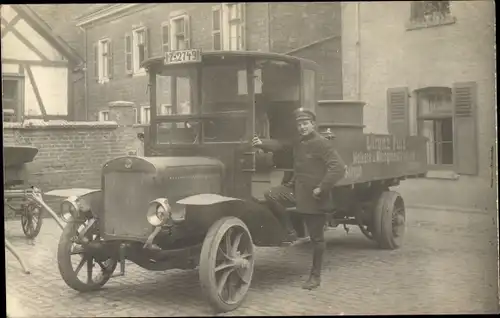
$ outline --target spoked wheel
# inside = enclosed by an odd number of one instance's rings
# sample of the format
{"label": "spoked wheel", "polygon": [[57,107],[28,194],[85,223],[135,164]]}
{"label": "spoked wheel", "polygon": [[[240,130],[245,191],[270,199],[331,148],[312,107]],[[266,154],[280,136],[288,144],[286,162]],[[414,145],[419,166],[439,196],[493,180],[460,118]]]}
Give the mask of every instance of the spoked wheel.
{"label": "spoked wheel", "polygon": [[43,221],[42,214],[42,208],[33,202],[29,202],[29,203],[23,206],[21,214],[21,223],[22,229],[26,237],[30,239],[34,239],[40,232]]}
{"label": "spoked wheel", "polygon": [[392,191],[386,191],[381,194],[376,207],[374,216],[375,232],[375,237],[380,246],[385,249],[396,249],[401,247],[406,229],[406,216],[404,202],[399,193]]}
{"label": "spoked wheel", "polygon": [[[371,218],[372,214],[369,212],[360,208],[358,208],[356,216],[356,220],[361,231],[368,239],[373,240],[375,239],[374,236],[372,232],[374,227],[369,224],[367,224]],[[366,214],[370,213],[369,215]]]}
{"label": "spoked wheel", "polygon": [[87,292],[97,290],[104,286],[110,278],[117,266],[117,260],[109,258],[105,259],[97,259],[87,251],[89,250],[85,248],[85,244],[96,243],[101,239],[97,230],[97,222],[87,231],[85,236],[88,241],[87,243],[80,242],[78,236],[88,224],[89,220],[70,220],[67,224],[64,229],[59,242],[57,255],[59,271],[63,279],[68,286],[80,292]]}
{"label": "spoked wheel", "polygon": [[235,217],[226,217],[213,224],[209,230],[203,244],[200,259],[199,274],[202,290],[205,295],[214,309],[219,312],[226,312],[236,309],[243,301],[249,288],[253,274],[254,264],[254,247],[250,232],[245,224],[239,219]]}

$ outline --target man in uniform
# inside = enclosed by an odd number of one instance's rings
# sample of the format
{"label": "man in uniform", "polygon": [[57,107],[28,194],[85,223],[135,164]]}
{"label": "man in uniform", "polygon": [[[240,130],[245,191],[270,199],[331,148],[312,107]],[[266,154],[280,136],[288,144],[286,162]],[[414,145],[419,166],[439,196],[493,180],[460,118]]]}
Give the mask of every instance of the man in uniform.
{"label": "man in uniform", "polygon": [[324,229],[326,218],[325,212],[331,209],[331,191],[334,185],[344,177],[345,165],[331,143],[317,132],[314,125],[316,117],[313,111],[300,108],[294,113],[300,138],[289,143],[285,143],[272,140],[261,141],[257,136],[253,140],[253,146],[270,151],[274,151],[288,147],[293,147],[294,161],[294,175],[291,183],[286,183],[270,190],[266,197],[275,210],[282,216],[282,220],[289,233],[289,238],[296,236],[289,218],[283,205],[296,203],[297,211],[303,215],[313,246],[313,261],[312,268],[309,278],[303,286],[304,289],[315,289],[321,284],[321,270],[325,248]]}

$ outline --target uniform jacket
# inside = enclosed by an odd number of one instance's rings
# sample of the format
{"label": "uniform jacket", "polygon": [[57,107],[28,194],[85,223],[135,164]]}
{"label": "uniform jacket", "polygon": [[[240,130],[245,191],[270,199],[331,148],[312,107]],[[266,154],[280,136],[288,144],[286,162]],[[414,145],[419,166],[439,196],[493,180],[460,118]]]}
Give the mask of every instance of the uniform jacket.
{"label": "uniform jacket", "polygon": [[[298,212],[310,214],[321,213],[332,208],[331,191],[335,184],[343,178],[345,173],[345,165],[331,142],[314,131],[313,133],[292,142],[282,142],[275,140],[263,140],[262,148],[269,151],[275,151],[280,150],[286,147],[293,147],[294,161],[294,186]],[[313,190],[318,187],[321,189],[321,195],[319,199],[313,197]]]}

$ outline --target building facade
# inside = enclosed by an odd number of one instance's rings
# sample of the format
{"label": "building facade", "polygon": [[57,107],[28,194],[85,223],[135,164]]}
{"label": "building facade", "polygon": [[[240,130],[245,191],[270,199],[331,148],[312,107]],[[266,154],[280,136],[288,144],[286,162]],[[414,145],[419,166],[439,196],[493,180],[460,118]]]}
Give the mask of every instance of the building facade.
{"label": "building facade", "polygon": [[86,112],[88,120],[106,120],[109,116],[106,109],[108,102],[115,100],[133,101],[136,105],[137,121],[143,123],[149,122],[149,101],[147,91],[147,80],[144,69],[140,68],[141,61],[150,57],[164,55],[166,51],[190,48],[197,48],[205,51],[218,50],[241,50],[286,53],[315,60],[321,67],[320,80],[320,99],[342,99],[342,86],[340,40],[341,24],[340,3],[159,3],[155,4],[122,4],[105,6],[80,18],[77,25],[84,29],[84,38],[87,66],[87,107]]}
{"label": "building facade", "polygon": [[2,44],[1,60],[2,64],[2,107],[7,121],[22,121],[27,118],[54,119],[54,118],[73,119],[77,110],[83,107],[79,92],[84,85],[83,74],[83,59],[63,40],[54,34],[49,26],[29,7],[25,5],[1,5]]}
{"label": "building facade", "polygon": [[426,179],[403,182],[399,190],[410,203],[435,205],[452,205],[466,208],[496,210],[496,161],[495,100],[494,1],[409,1],[405,2],[362,2],[342,3],[342,30],[343,90],[344,98],[367,101],[364,111],[365,132],[424,136],[428,138],[428,160],[431,170]]}

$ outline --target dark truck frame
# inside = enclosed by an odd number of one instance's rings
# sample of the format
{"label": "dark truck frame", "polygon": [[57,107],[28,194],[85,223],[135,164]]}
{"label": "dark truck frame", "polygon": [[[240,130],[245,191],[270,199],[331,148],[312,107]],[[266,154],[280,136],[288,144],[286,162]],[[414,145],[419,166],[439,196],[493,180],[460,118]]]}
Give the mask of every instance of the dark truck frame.
{"label": "dark truck frame", "polygon": [[[143,63],[149,74],[151,122],[145,133],[145,157],[125,156],[105,162],[102,171],[102,188],[66,198],[61,207],[61,213],[68,222],[62,233],[58,250],[58,264],[63,279],[72,288],[81,292],[99,289],[111,278],[118,264],[121,271],[114,275],[124,275],[126,259],[148,270],[161,271],[176,268],[198,268],[202,288],[211,305],[218,311],[232,311],[242,303],[250,285],[254,266],[254,246],[283,246],[285,235],[284,228],[262,200],[262,194],[273,185],[280,183],[284,173],[291,171],[293,153],[261,154],[251,147],[251,139],[258,129],[261,109],[266,109],[269,119],[269,136],[278,139],[294,134],[295,124],[290,116],[297,107],[317,109],[319,130],[327,136],[335,134],[333,141],[347,165],[345,178],[332,191],[336,208],[330,212],[330,225],[347,224],[358,225],[367,237],[377,242],[382,248],[395,249],[401,245],[405,226],[405,210],[403,198],[390,188],[407,178],[424,176],[426,172],[426,141],[420,137],[363,134],[362,116],[363,102],[333,101],[317,102],[317,65],[310,61],[285,55],[257,52],[205,52],[188,50],[180,52],[168,52],[165,57],[151,59]],[[304,238],[308,236],[299,214],[290,211],[298,234]],[[80,271],[87,263],[87,279],[80,279]],[[70,258],[75,255],[81,257],[75,269]],[[93,279],[94,263],[100,272],[99,278]]]}

